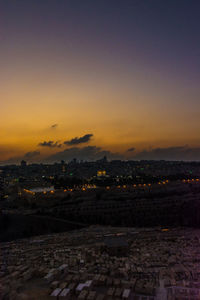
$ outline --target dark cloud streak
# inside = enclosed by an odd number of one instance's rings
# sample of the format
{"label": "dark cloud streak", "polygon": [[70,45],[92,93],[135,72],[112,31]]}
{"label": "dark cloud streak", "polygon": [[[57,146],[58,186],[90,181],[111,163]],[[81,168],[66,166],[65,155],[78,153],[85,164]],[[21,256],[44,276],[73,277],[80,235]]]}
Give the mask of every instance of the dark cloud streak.
{"label": "dark cloud streak", "polygon": [[93,136],[93,134],[87,134],[81,137],[76,137],[68,141],[65,141],[64,144],[67,145],[71,146],[73,145],[77,145],[89,142]]}
{"label": "dark cloud streak", "polygon": [[54,129],[58,127],[58,124],[55,124],[51,125],[51,128]]}
{"label": "dark cloud streak", "polygon": [[135,151],[135,148],[133,147],[128,149],[127,148],[127,152],[131,152]]}
{"label": "dark cloud streak", "polygon": [[38,146],[52,148],[57,148],[55,147],[59,148],[63,145],[58,142],[60,141],[56,141],[56,142],[50,140],[50,141],[47,142],[47,141],[42,142],[38,144]]}

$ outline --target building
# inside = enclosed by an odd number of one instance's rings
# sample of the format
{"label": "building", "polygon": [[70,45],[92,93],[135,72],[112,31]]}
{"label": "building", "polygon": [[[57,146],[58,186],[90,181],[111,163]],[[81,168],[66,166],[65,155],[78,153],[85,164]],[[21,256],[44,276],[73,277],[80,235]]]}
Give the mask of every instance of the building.
{"label": "building", "polygon": [[22,160],[21,163],[21,167],[26,167],[27,166],[27,162],[24,160]]}
{"label": "building", "polygon": [[106,171],[104,170],[98,170],[97,173],[97,177],[101,177],[106,176]]}

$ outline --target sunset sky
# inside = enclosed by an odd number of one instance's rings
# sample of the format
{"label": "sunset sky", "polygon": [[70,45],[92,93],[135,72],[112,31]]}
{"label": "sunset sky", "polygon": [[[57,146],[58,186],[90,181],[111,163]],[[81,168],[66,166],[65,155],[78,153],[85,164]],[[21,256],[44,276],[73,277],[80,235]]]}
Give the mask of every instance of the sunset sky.
{"label": "sunset sky", "polygon": [[20,0],[16,1],[0,0],[0,163],[17,162],[23,158],[29,161],[53,161],[61,159],[69,160],[74,156],[85,159],[96,159],[106,154],[111,158],[191,159],[200,160],[200,8],[200,1],[196,0],[98,0]]}

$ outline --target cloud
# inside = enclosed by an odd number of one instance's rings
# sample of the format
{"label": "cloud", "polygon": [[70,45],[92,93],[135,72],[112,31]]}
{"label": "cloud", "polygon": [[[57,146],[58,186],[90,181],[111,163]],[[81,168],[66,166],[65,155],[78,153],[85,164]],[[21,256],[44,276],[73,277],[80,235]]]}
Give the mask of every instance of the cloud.
{"label": "cloud", "polygon": [[24,155],[24,159],[31,159],[36,157],[40,155],[40,152],[38,151],[30,151],[32,152],[28,152]]}
{"label": "cloud", "polygon": [[53,129],[57,128],[58,126],[58,124],[53,124],[53,126],[52,124],[50,128]]}
{"label": "cloud", "polygon": [[190,161],[200,161],[200,147],[196,147],[180,146],[176,146],[176,147],[156,148],[149,150],[144,150],[138,153],[133,157],[132,156],[133,159],[142,160],[172,160],[183,161],[181,160]]}
{"label": "cloud", "polygon": [[128,149],[127,148],[127,152],[131,152],[135,151],[135,148],[133,147]]}
{"label": "cloud", "polygon": [[[146,149],[137,153],[133,151],[131,158],[129,154],[129,159],[138,160],[155,160],[188,161],[200,161],[200,147],[191,147],[184,145],[186,146],[181,146],[160,148]],[[123,155],[106,150],[103,150],[102,148],[94,146],[86,146],[81,148],[77,147],[72,147],[56,153],[46,158],[45,161],[50,163],[62,160],[69,161],[75,158],[82,160],[94,161],[100,159],[106,155],[109,160],[120,159],[126,159]],[[41,161],[40,151],[30,151],[21,156],[14,156],[4,161],[0,161],[0,165],[10,164],[14,164],[19,163],[22,159],[32,162],[38,161],[38,157]],[[0,154],[4,155],[4,149],[0,149]]]}
{"label": "cloud", "polygon": [[68,141],[66,141],[63,143],[70,146],[75,145],[76,145],[89,142],[93,136],[93,134],[87,134],[81,137],[76,137]]}
{"label": "cloud", "polygon": [[30,162],[37,161],[38,157],[39,155],[40,157],[40,152],[38,151],[31,151],[29,152],[28,152],[21,156],[15,156],[8,159],[4,161],[1,161],[0,164],[14,164],[18,163],[23,160],[29,161]]}
{"label": "cloud", "polygon": [[74,158],[76,158],[80,160],[85,160],[94,161],[100,159],[105,156],[107,156],[107,158],[111,160],[114,159],[123,159],[123,156],[118,153],[114,153],[110,151],[101,149],[100,147],[92,146],[88,146],[81,148],[77,147],[73,147],[57,153],[50,156],[46,159],[46,161],[51,162],[59,161],[62,160],[69,161],[73,159]]}
{"label": "cloud", "polygon": [[45,141],[40,143],[39,142],[38,146],[45,147],[53,148],[58,147],[59,148],[63,145],[58,142],[60,141],[53,142],[55,141],[47,141],[49,142]]}

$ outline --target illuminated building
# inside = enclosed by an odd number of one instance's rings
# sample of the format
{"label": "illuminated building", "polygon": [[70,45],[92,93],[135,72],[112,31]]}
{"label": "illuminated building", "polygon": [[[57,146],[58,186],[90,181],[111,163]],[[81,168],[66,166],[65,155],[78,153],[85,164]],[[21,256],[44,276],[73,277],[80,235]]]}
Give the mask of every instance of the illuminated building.
{"label": "illuminated building", "polygon": [[98,170],[97,172],[97,176],[100,177],[102,176],[106,176],[106,171],[104,170]]}

